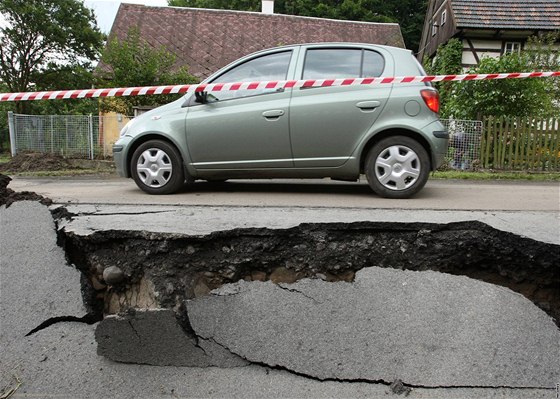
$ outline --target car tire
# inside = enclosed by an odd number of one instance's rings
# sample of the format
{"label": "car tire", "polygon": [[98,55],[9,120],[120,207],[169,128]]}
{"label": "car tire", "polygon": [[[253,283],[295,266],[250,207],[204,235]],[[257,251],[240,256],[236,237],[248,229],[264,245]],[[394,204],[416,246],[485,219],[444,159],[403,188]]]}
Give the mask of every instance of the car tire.
{"label": "car tire", "polygon": [[185,174],[181,156],[178,151],[173,145],[161,140],[150,140],[140,145],[134,152],[131,161],[131,171],[132,177],[139,188],[149,194],[169,194],[177,192],[185,183]]}
{"label": "car tire", "polygon": [[422,189],[427,181],[431,167],[428,153],[418,141],[405,136],[391,136],[381,140],[372,147],[367,156],[365,166],[365,172],[369,185],[374,192],[383,198],[401,199],[408,198]]}

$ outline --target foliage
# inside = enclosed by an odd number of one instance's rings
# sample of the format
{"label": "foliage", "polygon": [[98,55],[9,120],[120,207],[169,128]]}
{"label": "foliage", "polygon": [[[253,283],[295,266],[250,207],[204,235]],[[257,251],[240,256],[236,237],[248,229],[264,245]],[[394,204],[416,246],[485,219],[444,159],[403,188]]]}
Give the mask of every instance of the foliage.
{"label": "foliage", "polygon": [[[460,74],[462,71],[462,42],[455,38],[450,40],[446,44],[438,46],[437,55],[431,62],[427,59],[424,60],[425,69],[429,75],[437,75]],[[450,106],[450,99],[452,96],[455,82],[439,82],[434,85],[439,91],[440,95],[441,107],[440,115],[444,118],[448,118],[453,109]]]}
{"label": "foliage", "polygon": [[450,179],[473,180],[521,180],[544,181],[560,181],[560,173],[554,172],[541,172],[537,173],[523,172],[486,171],[481,171],[475,172],[451,170],[447,171],[438,171],[432,172],[431,179]]}
{"label": "foliage", "polygon": [[[405,43],[408,48],[417,51],[428,0],[322,0],[318,1],[312,0],[275,0],[275,12],[283,14],[358,21],[375,22],[396,22],[400,24]],[[168,4],[172,6],[250,11],[261,11],[261,0],[168,0]]]}
{"label": "foliage", "polygon": [[[560,70],[560,50],[554,46],[560,42],[560,30],[539,36],[533,36],[529,38],[525,47],[525,51],[532,63],[534,65],[544,71],[556,71]],[[550,93],[551,97],[557,101],[560,99],[560,78],[556,78],[554,79],[550,79]]]}
{"label": "foliage", "polygon": [[[107,87],[123,87],[161,85],[186,84],[196,83],[197,79],[189,74],[186,67],[175,68],[176,56],[162,47],[155,49],[141,39],[138,28],[131,28],[128,33],[126,39],[121,41],[117,38],[112,39],[107,45],[102,56],[103,63],[107,66],[100,73],[100,85]],[[121,97],[105,100],[101,103],[102,109],[106,111],[113,111],[128,115],[132,115],[133,106],[154,106],[164,104],[178,97],[176,96],[143,96]]]}
{"label": "foliage", "polygon": [[[35,85],[40,86],[46,70],[63,70],[71,66],[78,66],[91,69],[91,62],[97,59],[104,37],[97,27],[93,12],[77,0],[0,0],[0,10],[6,22],[5,26],[0,29],[0,79],[11,93],[27,91]],[[16,106],[21,113],[27,104],[22,102]],[[66,81],[58,81],[60,90]]]}
{"label": "foliage", "polygon": [[[86,89],[92,87],[95,82],[91,66],[71,65],[64,67],[52,67],[50,64],[42,73],[41,80],[35,85],[35,89],[40,91]],[[74,100],[54,100],[34,101],[29,105],[31,113],[45,115],[86,115],[90,114],[97,115],[99,107],[97,99],[76,99]]]}
{"label": "foliage", "polygon": [[[533,78],[526,79],[483,80],[477,81],[447,82],[438,84],[441,96],[442,116],[446,118],[465,119],[480,119],[484,116],[548,117],[560,113],[558,99],[560,95],[560,78]],[[464,72],[477,74],[560,70],[560,52],[552,46],[560,37],[560,32],[554,32],[549,35],[530,37],[522,53],[510,53],[497,58],[483,57],[478,65]],[[460,41],[453,39],[444,46],[439,47],[435,58],[431,64],[424,60],[428,74],[456,74],[461,72],[461,58],[462,46]]]}
{"label": "foliage", "polygon": [[[92,72],[92,63],[97,59],[105,37],[98,29],[93,12],[84,6],[81,0],[0,0],[0,12],[5,23],[0,28],[0,92],[23,92],[33,90],[58,90],[91,87],[93,81]],[[18,102],[5,102],[0,104],[0,152],[7,149],[9,140],[7,112],[12,111],[20,113],[86,113],[97,112],[96,102],[89,100]]]}
{"label": "foliage", "polygon": [[[553,79],[537,78],[530,79],[514,79],[467,81],[458,83],[454,88],[453,95],[448,104],[449,114],[458,119],[479,119],[483,116],[523,116],[542,117],[550,116],[559,111],[554,109],[553,103],[554,99],[551,95],[554,83]],[[485,57],[481,59],[479,65],[466,72],[475,74],[521,72],[540,70],[539,65],[535,65],[527,53],[511,53],[498,58]]]}
{"label": "foliage", "polygon": [[[14,111],[15,107],[14,103],[6,102],[0,102],[0,153],[8,151],[9,147],[9,132],[7,114],[10,111]],[[6,91],[2,90],[2,86],[0,83],[0,91]]]}

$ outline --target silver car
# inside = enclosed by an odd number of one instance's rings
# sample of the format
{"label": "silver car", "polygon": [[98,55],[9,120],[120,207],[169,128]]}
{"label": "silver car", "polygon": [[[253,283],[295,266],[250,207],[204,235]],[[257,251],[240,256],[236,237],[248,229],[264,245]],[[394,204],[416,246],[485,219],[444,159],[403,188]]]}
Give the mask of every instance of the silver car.
{"label": "silver car", "polygon": [[[418,192],[425,184],[431,171],[440,166],[447,148],[448,134],[438,118],[439,98],[437,91],[428,83],[401,83],[393,84],[202,92],[188,94],[178,100],[150,111],[134,119],[125,126],[113,148],[115,161],[119,175],[133,178],[139,188],[150,194],[170,194],[197,180],[218,181],[241,178],[328,178],[355,182],[364,173],[372,190],[384,198],[406,198]],[[319,43],[287,46],[261,51],[242,58],[223,68],[204,81],[208,83],[365,77],[417,76],[425,73],[410,51],[386,46],[342,43]]]}

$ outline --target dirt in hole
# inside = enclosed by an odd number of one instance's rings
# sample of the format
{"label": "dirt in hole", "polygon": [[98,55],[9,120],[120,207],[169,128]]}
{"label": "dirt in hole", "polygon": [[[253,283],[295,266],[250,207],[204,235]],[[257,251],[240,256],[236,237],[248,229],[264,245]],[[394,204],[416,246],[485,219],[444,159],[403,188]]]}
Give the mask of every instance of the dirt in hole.
{"label": "dirt in hole", "polygon": [[289,229],[240,229],[218,232],[201,237],[142,232],[104,231],[85,236],[59,231],[59,242],[65,249],[69,262],[76,265],[87,277],[89,291],[87,302],[108,313],[119,313],[133,306],[176,308],[186,299],[202,296],[221,285],[242,280],[269,280],[288,283],[308,277],[334,281],[352,281],[355,272],[365,267],[374,266],[422,271],[431,270],[469,277],[510,288],[528,298],[554,318],[558,326],[560,319],[560,254],[558,245],[541,242],[497,230],[479,222],[465,222],[446,224],[412,223],[408,224],[390,223],[358,222],[359,223],[305,224]]}

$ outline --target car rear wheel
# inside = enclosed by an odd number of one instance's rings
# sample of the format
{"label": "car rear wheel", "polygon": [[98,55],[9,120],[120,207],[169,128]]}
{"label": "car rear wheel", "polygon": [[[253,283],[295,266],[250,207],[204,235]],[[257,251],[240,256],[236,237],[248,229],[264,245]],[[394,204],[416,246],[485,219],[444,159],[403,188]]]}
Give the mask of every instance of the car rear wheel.
{"label": "car rear wheel", "polygon": [[132,157],[131,164],[131,173],[134,180],[138,187],[147,193],[152,194],[169,194],[178,191],[183,185],[185,181],[185,176],[180,155],[176,148],[170,144],[161,140],[150,140],[140,145],[135,151]]}
{"label": "car rear wheel", "polygon": [[430,170],[430,162],[428,154],[422,145],[415,140],[405,136],[392,136],[381,140],[372,147],[366,158],[365,173],[369,184],[373,191],[382,197],[398,199],[407,198],[415,194],[423,188],[428,178]]}

